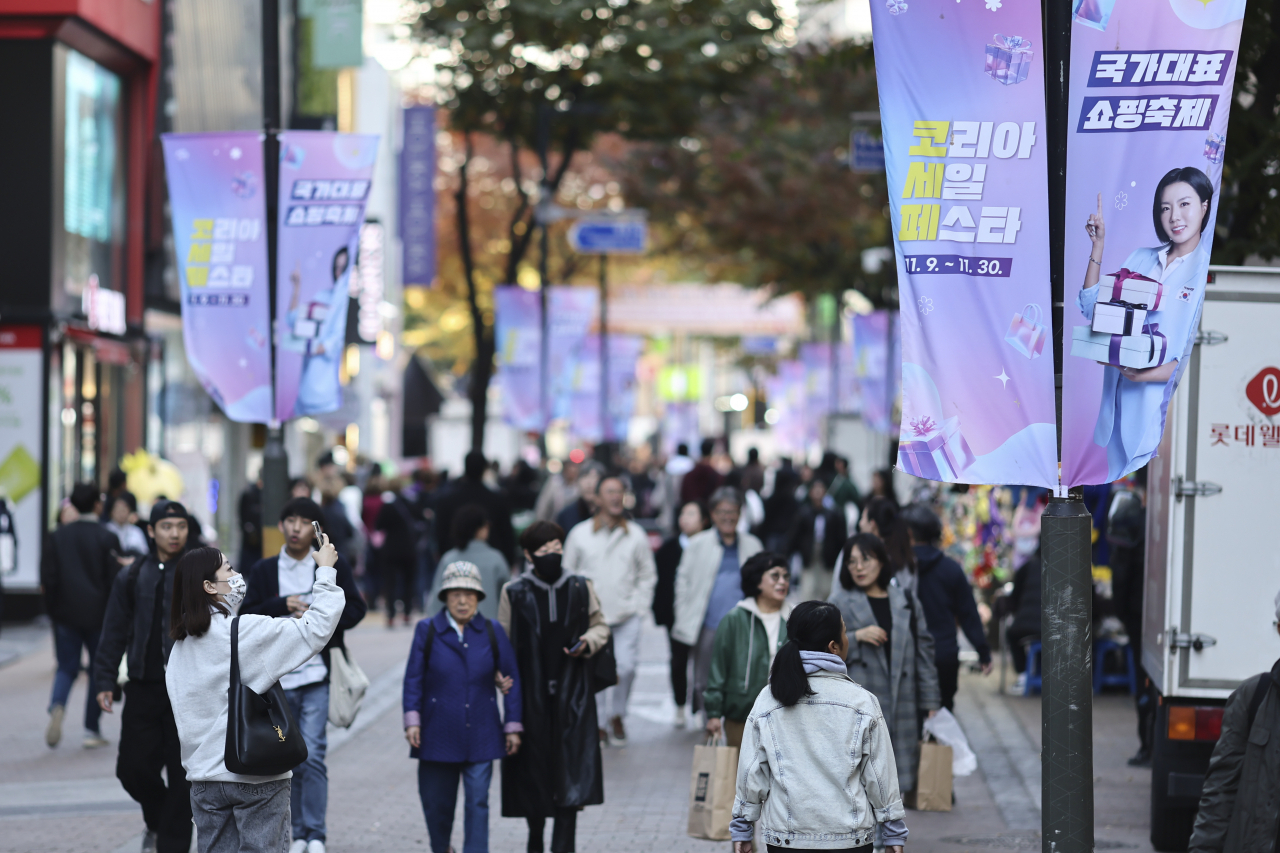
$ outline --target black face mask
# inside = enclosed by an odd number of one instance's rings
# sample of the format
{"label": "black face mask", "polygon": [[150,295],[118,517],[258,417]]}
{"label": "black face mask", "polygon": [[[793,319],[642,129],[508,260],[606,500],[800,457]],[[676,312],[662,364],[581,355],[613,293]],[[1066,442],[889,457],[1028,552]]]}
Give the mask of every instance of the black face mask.
{"label": "black face mask", "polygon": [[553,584],[560,579],[562,572],[562,553],[550,553],[532,557],[533,569],[540,579],[547,583]]}

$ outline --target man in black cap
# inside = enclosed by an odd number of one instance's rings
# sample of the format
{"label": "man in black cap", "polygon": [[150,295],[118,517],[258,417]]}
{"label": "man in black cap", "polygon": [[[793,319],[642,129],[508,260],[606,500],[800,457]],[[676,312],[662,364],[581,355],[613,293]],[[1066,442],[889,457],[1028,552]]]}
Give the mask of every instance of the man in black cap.
{"label": "man in black cap", "polygon": [[[165,685],[165,667],[172,644],[169,628],[174,566],[186,550],[190,528],[187,510],[179,502],[160,500],[152,508],[147,532],[155,545],[149,555],[118,574],[112,588],[99,643],[94,673],[98,703],[107,713],[113,713],[113,689],[122,657],[126,657],[128,671],[116,773],[126,791],[141,805],[146,826],[142,847],[143,853],[188,853],[191,841],[190,787],[183,768],[176,724]],[[169,784],[160,774],[164,768]]]}

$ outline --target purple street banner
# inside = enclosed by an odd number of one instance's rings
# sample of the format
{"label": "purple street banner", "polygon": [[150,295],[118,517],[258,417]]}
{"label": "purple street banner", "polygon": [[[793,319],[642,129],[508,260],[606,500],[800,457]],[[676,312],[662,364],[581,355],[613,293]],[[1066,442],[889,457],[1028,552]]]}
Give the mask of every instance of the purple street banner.
{"label": "purple street banner", "polygon": [[344,354],[351,271],[354,265],[378,147],[378,136],[320,131],[288,131],[280,134],[279,225],[277,248],[277,338],[275,418],[281,421],[334,411],[343,403],[338,371]]}
{"label": "purple street banner", "polygon": [[436,169],[435,132],[435,107],[414,106],[403,109],[403,143],[400,159],[399,190],[403,280],[405,286],[431,286],[436,274],[435,198],[434,181]]}
{"label": "purple street banner", "polygon": [[188,362],[207,393],[231,420],[264,424],[272,419],[272,388],[266,206],[264,194],[263,137],[259,132],[166,134],[162,137],[180,287],[184,343]]}
{"label": "purple street banner", "polygon": [[501,391],[504,422],[520,430],[537,431],[544,427],[541,410],[541,315],[538,292],[511,285],[494,288],[497,377]]}
{"label": "purple street banner", "polygon": [[871,8],[883,135],[901,304],[902,390],[899,467],[919,477],[947,482],[1052,486],[1058,485],[1053,358],[1043,345],[1051,336],[1045,115],[1040,3],[958,3],[953,0],[873,0]]}
{"label": "purple street banner", "polygon": [[623,335],[607,335],[609,349],[608,358],[609,420],[607,433],[602,427],[600,393],[601,364],[600,337],[597,333],[585,337],[574,373],[576,379],[570,399],[569,423],[571,435],[592,442],[626,440],[629,421],[634,411],[637,363],[642,350],[642,340],[639,336]]}
{"label": "purple street banner", "polygon": [[1076,0],[1072,31],[1066,215],[1063,410],[1063,481],[1067,485],[1108,483],[1147,464],[1161,441],[1168,404],[1192,351],[1204,297],[1219,197],[1227,127],[1245,0]]}
{"label": "purple street banner", "polygon": [[852,349],[839,345],[834,348],[839,361],[836,367],[837,405],[832,406],[832,345],[827,342],[813,342],[800,345],[800,360],[804,363],[806,371],[806,405],[811,418],[820,419],[833,412],[850,413],[857,411],[858,402],[854,372]]}
{"label": "purple street banner", "polygon": [[776,375],[765,381],[770,407],[778,413],[776,422],[771,427],[779,450],[802,456],[807,453],[810,444],[818,440],[818,423],[808,416],[807,380],[805,364],[800,360],[785,360],[778,363]]}
{"label": "purple street banner", "polygon": [[[575,390],[583,381],[579,367],[586,362],[597,363],[598,356],[586,356],[584,350],[589,333],[598,320],[598,290],[591,287],[552,286],[548,292],[549,336],[547,357],[549,361],[548,371],[550,418],[573,420],[573,404]],[[599,423],[598,411],[592,417],[594,423]]]}
{"label": "purple street banner", "polygon": [[[852,319],[852,374],[862,416],[868,427],[877,432],[889,434],[895,429],[892,421],[893,407],[899,392],[901,377],[896,312],[878,310],[866,315],[854,315]],[[893,367],[892,385],[888,385],[889,367]],[[891,325],[895,332],[890,346],[890,333]]]}

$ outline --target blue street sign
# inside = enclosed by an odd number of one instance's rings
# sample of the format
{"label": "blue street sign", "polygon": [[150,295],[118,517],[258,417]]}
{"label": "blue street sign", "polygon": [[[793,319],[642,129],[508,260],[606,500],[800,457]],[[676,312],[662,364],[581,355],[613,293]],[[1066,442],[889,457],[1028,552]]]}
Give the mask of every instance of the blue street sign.
{"label": "blue street sign", "polygon": [[590,254],[636,254],[645,252],[647,245],[647,222],[641,219],[630,218],[626,219],[580,219],[571,226],[568,235],[569,242],[576,252]]}
{"label": "blue street sign", "polygon": [[868,133],[860,131],[854,131],[851,135],[850,160],[850,166],[853,172],[885,172],[885,160],[882,140]]}

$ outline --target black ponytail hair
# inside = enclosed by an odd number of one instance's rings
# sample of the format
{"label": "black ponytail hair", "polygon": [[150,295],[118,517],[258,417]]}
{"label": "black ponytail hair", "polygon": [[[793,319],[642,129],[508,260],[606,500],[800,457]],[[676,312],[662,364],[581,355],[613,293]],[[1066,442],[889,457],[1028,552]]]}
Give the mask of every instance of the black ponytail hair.
{"label": "black ponytail hair", "polygon": [[803,697],[815,694],[810,688],[800,655],[801,651],[828,652],[831,643],[840,644],[844,626],[840,609],[829,602],[811,600],[799,604],[792,612],[787,622],[788,641],[779,649],[775,657],[770,676],[770,688],[774,697],[785,706],[795,706]]}

